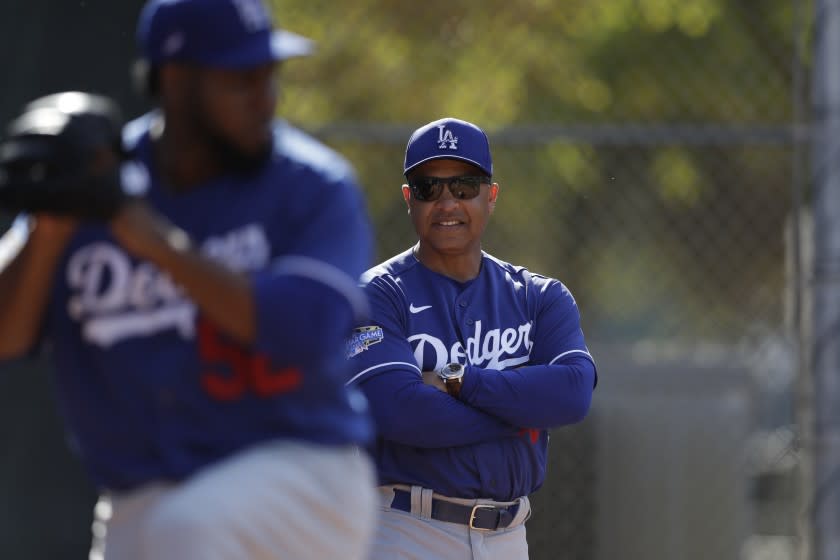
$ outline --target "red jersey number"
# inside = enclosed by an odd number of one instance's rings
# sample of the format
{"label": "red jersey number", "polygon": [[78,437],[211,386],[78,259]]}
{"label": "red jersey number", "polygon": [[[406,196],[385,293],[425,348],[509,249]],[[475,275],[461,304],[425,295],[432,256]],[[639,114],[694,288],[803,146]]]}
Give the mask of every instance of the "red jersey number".
{"label": "red jersey number", "polygon": [[207,368],[201,375],[202,386],[214,399],[225,401],[240,400],[248,391],[260,397],[267,397],[292,391],[302,384],[302,375],[299,369],[292,367],[272,369],[267,356],[250,352],[239,345],[222,337],[214,326],[201,317],[198,322],[198,347],[200,356]]}
{"label": "red jersey number", "polygon": [[527,435],[529,438],[532,445],[536,445],[539,439],[540,430],[532,428],[522,428],[518,433],[519,436],[523,436]]}

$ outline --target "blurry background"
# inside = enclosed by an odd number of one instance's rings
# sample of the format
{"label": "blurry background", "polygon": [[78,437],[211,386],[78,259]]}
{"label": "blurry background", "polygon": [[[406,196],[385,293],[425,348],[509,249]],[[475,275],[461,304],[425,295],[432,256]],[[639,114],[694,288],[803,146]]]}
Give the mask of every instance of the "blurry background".
{"label": "blurry background", "polygon": [[[809,125],[813,117],[814,52],[824,22],[812,2],[792,0],[377,0],[273,0],[277,23],[318,40],[316,56],[286,63],[280,115],[305,128],[346,155],[356,167],[377,229],[379,260],[407,248],[414,239],[399,190],[405,141],[416,127],[443,116],[456,116],[482,125],[490,136],[501,197],[485,238],[485,249],[498,257],[563,280],[576,297],[600,377],[590,417],[580,425],[553,431],[548,480],[534,498],[535,513],[528,526],[532,560],[685,559],[791,560],[806,552],[816,511],[807,508],[815,500],[840,501],[836,484],[814,488],[809,465],[810,372],[806,360],[811,232],[807,205],[811,180]],[[52,406],[48,377],[42,364],[18,364],[1,374],[0,556],[14,558],[85,558],[93,494],[67,449]],[[131,117],[147,106],[130,88],[129,72],[139,0],[1,0],[0,5],[0,64],[4,70],[0,115],[4,123],[31,97],[64,89],[85,89],[116,96]]]}

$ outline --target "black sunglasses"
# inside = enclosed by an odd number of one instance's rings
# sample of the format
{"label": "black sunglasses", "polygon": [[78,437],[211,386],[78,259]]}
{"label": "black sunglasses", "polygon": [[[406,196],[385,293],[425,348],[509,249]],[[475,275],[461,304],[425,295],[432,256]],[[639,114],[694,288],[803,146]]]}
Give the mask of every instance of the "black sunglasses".
{"label": "black sunglasses", "polygon": [[464,200],[475,198],[479,193],[481,183],[490,183],[492,177],[486,176],[455,176],[453,177],[416,177],[408,180],[408,184],[415,199],[419,201],[430,202],[438,200],[443,192],[443,186],[446,185],[454,198]]}

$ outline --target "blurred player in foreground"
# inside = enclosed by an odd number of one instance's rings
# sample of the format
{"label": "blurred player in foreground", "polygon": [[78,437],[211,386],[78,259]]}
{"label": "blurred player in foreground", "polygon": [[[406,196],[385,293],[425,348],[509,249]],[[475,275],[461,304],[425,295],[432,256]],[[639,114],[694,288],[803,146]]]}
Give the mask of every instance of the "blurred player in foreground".
{"label": "blurred player in foreground", "polygon": [[[370,264],[372,238],[363,201],[349,164],[323,145],[275,117],[278,61],[310,53],[309,39],[274,28],[260,0],[153,0],[144,7],[138,29],[145,81],[160,108],[125,127],[121,188],[133,196],[96,218],[58,210],[19,217],[2,240],[0,271],[0,358],[12,359],[46,346],[54,362],[60,405],[79,455],[102,495],[95,509],[93,559],[358,559],[366,556],[377,513],[373,462],[357,448],[370,442],[373,432],[364,396],[347,388],[346,335],[368,308],[356,279]],[[78,92],[41,99],[22,117],[6,151],[4,178],[26,176],[35,189],[51,174],[59,176],[72,157],[52,157],[77,141],[93,99]]]}
{"label": "blurred player in foreground", "polygon": [[492,179],[493,167],[486,133],[471,123],[450,118],[432,122],[415,131],[407,144],[402,191],[419,243],[365,273],[361,278],[372,307],[372,317],[351,337],[348,354],[355,373],[350,385],[359,385],[368,397],[380,434],[376,447],[382,509],[372,559],[407,558],[426,560],[526,559],[528,555],[524,524],[531,514],[528,496],[542,485],[545,473],[549,429],[581,421],[588,411],[596,379],[595,366],[581,332],[578,309],[570,292],[558,281],[502,261],[482,251],[481,237],[501,189]]}

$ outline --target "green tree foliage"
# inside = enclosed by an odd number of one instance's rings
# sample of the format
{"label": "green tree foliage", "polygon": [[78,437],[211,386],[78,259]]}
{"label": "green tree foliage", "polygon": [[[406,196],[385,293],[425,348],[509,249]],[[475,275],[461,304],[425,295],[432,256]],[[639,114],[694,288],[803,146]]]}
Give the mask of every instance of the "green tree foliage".
{"label": "green tree foliage", "polygon": [[512,123],[571,121],[687,121],[767,122],[789,118],[793,19],[789,0],[537,0],[431,0],[422,2],[370,0],[346,2],[274,0],[280,24],[318,39],[319,49],[313,64],[292,62],[296,79],[288,85],[288,98],[297,119],[314,125],[342,120],[380,122],[422,122],[431,114],[460,114],[494,128]]}
{"label": "green tree foliage", "polygon": [[[281,112],[292,121],[321,134],[357,166],[379,234],[380,258],[406,247],[413,240],[399,191],[404,144],[414,127],[442,116],[456,116],[481,124],[491,135],[502,194],[485,246],[496,255],[564,279],[578,298],[587,328],[606,340],[677,336],[731,339],[753,323],[780,324],[784,283],[783,225],[790,208],[792,146],[783,138],[740,134],[755,127],[784,126],[792,120],[795,22],[809,23],[811,6],[782,0],[461,0],[329,2],[325,0],[274,0],[279,24],[317,39],[319,51],[311,60],[287,62]],[[713,138],[698,139],[697,131],[718,131]],[[350,133],[336,134],[335,123],[344,123]]]}

